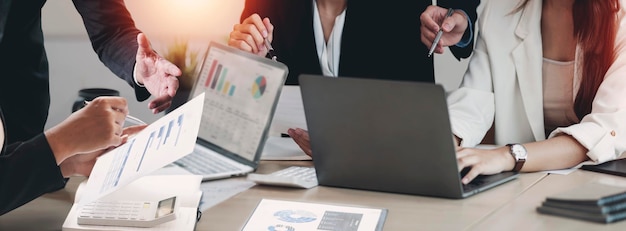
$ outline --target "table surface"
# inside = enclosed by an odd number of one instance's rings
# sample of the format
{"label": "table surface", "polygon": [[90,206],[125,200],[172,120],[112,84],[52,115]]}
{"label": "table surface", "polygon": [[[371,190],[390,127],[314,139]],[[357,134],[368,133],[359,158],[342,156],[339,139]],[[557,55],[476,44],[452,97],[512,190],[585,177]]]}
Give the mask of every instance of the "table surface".
{"label": "table surface", "polygon": [[[378,208],[388,208],[388,213],[383,230],[522,230],[626,230],[626,222],[622,222],[606,225],[539,214],[534,210],[547,196],[592,181],[610,181],[626,185],[626,178],[579,170],[567,175],[558,175],[542,173],[524,173],[517,179],[465,199],[449,199],[320,186],[309,189],[302,189],[257,185],[205,211],[195,230],[240,230],[262,198],[272,199]],[[0,230],[61,230],[62,224],[72,205],[77,186],[85,178],[75,177],[70,179],[66,188],[43,196],[15,210],[0,217]],[[268,173],[293,165],[310,166],[312,161],[262,161],[257,172]]]}

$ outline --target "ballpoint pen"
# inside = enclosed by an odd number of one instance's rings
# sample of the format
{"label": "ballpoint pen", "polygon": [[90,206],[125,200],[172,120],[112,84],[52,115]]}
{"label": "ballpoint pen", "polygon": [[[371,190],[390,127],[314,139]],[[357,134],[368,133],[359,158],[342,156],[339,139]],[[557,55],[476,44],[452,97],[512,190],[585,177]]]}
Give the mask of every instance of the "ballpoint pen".
{"label": "ballpoint pen", "polygon": [[269,56],[270,54],[271,59],[275,61],[277,60],[277,56],[275,54],[274,49],[271,45],[271,44],[268,39],[264,39],[265,46],[268,51]]}
{"label": "ballpoint pen", "polygon": [[[440,40],[443,33],[443,30],[441,26],[440,27],[434,40],[429,51],[428,56],[428,57],[432,56],[432,55]],[[454,10],[451,8],[449,8],[447,13],[444,19],[444,20],[451,16],[453,14]]]}

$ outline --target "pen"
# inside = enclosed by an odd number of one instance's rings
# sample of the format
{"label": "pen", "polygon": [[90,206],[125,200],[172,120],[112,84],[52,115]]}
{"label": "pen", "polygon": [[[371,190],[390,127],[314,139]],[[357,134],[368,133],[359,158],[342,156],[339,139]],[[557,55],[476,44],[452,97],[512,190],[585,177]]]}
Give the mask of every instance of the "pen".
{"label": "pen", "polygon": [[[429,57],[431,57],[436,47],[440,40],[443,33],[443,30],[441,26],[440,27],[434,40],[429,51],[428,56]],[[454,11],[452,8],[450,8],[447,13],[444,19],[444,20],[452,15]]]}
{"label": "pen", "polygon": [[274,52],[274,49],[268,39],[264,39],[265,47],[267,48],[268,52],[268,53],[271,57],[272,60],[276,61],[277,59],[277,57]]}

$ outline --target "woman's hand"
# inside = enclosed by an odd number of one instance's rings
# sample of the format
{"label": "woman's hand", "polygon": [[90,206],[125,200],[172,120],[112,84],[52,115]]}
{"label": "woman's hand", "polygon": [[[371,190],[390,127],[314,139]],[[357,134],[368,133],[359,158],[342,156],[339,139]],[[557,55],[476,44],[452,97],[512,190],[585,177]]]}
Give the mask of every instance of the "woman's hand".
{"label": "woman's hand", "polygon": [[234,25],[233,30],[230,34],[228,44],[230,46],[265,57],[269,51],[265,45],[265,38],[271,43],[273,39],[273,26],[268,18],[261,19],[259,15],[255,13],[247,18],[240,24]]}
{"label": "woman's hand", "polygon": [[299,128],[295,128],[297,129],[290,129],[289,128],[288,133],[290,136],[307,155],[312,157],[312,150],[311,148],[309,135],[307,131]]}
{"label": "woman's hand", "polygon": [[471,170],[463,177],[462,182],[463,184],[467,184],[479,175],[488,175],[495,174],[513,169],[515,160],[513,158],[509,153],[509,148],[505,146],[500,148],[492,149],[462,148],[457,148],[457,160],[459,171],[466,167],[471,167]]}
{"label": "woman's hand", "polygon": [[[113,146],[105,149],[99,150],[92,152],[73,155],[65,159],[59,166],[64,177],[79,176],[89,176],[95,164],[98,157],[119,146]],[[122,136],[121,135],[122,141],[121,145],[127,142],[128,138],[134,135],[144,129],[148,125],[138,125],[136,126],[131,126],[123,129]]]}

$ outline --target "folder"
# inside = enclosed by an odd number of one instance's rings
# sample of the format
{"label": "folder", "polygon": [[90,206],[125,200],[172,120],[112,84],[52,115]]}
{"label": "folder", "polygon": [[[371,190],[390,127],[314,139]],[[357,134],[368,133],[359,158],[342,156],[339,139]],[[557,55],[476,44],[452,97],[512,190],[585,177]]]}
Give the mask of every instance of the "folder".
{"label": "folder", "polygon": [[[198,208],[202,194],[200,187],[201,181],[201,176],[195,175],[149,175],[138,179],[114,192],[98,200],[105,201],[128,200],[157,201],[172,196],[176,196],[178,205],[176,207],[176,219],[150,228],[149,230],[166,231],[188,231],[195,230],[195,226],[199,216]],[[94,231],[127,230],[131,231],[138,230],[146,230],[146,228],[123,227],[113,226],[81,225],[77,224],[77,219],[81,205],[78,202],[81,195],[81,189],[84,189],[85,181],[78,188],[74,203],[63,224],[62,231],[85,231],[87,230]]]}

